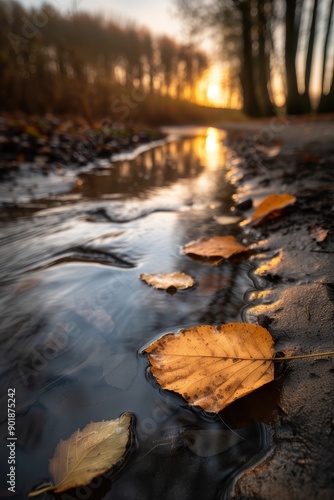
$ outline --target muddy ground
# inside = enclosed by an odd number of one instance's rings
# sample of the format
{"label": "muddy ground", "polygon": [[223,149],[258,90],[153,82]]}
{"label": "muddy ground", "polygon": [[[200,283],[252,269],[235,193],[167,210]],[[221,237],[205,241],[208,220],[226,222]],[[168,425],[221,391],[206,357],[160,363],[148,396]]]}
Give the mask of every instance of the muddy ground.
{"label": "muddy ground", "polygon": [[133,123],[114,123],[110,118],[91,124],[77,117],[61,118],[50,115],[42,116],[6,115],[0,117],[0,201],[10,209],[19,204],[67,192],[81,186],[78,174],[108,167],[111,161],[115,161],[124,157],[130,158],[154,144],[158,145],[160,140],[166,137],[159,130],[142,127]]}
{"label": "muddy ground", "polygon": [[[269,193],[290,193],[298,197],[295,205],[286,209],[282,215],[255,228],[244,227],[245,237],[252,240],[255,288],[249,295],[249,305],[245,314],[245,321],[256,322],[269,329],[275,340],[275,349],[287,355],[302,354],[334,350],[334,155],[334,119],[330,116],[320,119],[273,121],[247,125],[247,130],[241,132],[230,127],[229,143],[234,152],[229,164],[231,181],[237,186],[236,203],[245,218],[252,213],[251,203],[255,205]],[[328,500],[334,497],[334,356],[313,359],[286,361],[277,365],[277,398],[276,402],[263,401],[264,407],[271,404],[270,421],[274,431],[275,449],[263,464],[243,475],[237,483],[235,494],[236,499]]]}

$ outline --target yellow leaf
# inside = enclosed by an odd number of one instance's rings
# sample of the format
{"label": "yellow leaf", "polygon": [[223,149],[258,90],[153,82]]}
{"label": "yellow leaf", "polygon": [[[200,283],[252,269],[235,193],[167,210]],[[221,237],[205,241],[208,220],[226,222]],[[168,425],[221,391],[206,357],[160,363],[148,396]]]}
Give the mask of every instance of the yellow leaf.
{"label": "yellow leaf", "polygon": [[232,256],[239,253],[249,251],[249,249],[245,247],[238,242],[235,237],[230,235],[228,236],[215,236],[211,238],[207,238],[195,241],[189,243],[183,247],[183,251],[187,254],[191,254],[203,257],[221,257],[227,259]]}
{"label": "yellow leaf", "polygon": [[141,279],[148,284],[158,289],[167,289],[171,287],[182,290],[189,288],[195,285],[196,281],[190,276],[184,273],[180,272],[175,272],[173,273],[152,274],[148,275],[143,273],[140,276]]}
{"label": "yellow leaf", "polygon": [[168,334],[153,343],[145,349],[149,359],[152,373],[161,387],[181,394],[189,404],[199,406],[209,412],[218,412],[237,399],[273,380],[274,373],[273,362],[274,351],[273,346],[273,340],[270,334],[265,328],[253,324],[241,323],[231,323],[219,326],[200,325],[181,330],[178,334]]}
{"label": "yellow leaf", "polygon": [[[265,219],[270,213],[273,217],[275,212],[281,210],[287,206],[292,204],[296,202],[296,197],[292,195],[285,193],[287,194],[274,194],[269,196],[264,199],[256,209],[249,222],[253,225],[257,225]],[[279,212],[277,215],[281,214]]]}
{"label": "yellow leaf", "polygon": [[125,454],[130,435],[130,429],[132,417],[130,413],[124,413],[118,419],[107,421],[89,423],[82,431],[78,430],[72,434],[70,438],[65,441],[60,441],[56,448],[53,458],[50,460],[49,469],[51,476],[56,484],[36,491],[30,492],[28,496],[36,496],[46,491],[53,490],[56,494],[75,487],[87,485],[97,476],[101,475],[117,463]]}

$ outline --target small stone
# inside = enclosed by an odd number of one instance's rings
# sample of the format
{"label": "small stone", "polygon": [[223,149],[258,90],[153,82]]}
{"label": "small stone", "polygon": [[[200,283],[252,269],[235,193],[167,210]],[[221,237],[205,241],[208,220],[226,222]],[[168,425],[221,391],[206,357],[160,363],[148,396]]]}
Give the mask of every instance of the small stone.
{"label": "small stone", "polygon": [[242,202],[238,203],[235,207],[235,211],[245,211],[251,209],[253,205],[252,199],[247,199]]}
{"label": "small stone", "polygon": [[273,319],[268,316],[264,314],[261,314],[257,316],[257,319],[258,325],[263,327],[264,328],[268,328],[271,322],[272,324]]}

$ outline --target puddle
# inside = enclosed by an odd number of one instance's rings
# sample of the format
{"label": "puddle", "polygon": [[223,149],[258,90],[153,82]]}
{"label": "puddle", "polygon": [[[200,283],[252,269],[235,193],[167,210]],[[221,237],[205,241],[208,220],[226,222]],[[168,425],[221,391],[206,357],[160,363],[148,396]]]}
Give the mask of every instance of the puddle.
{"label": "puddle", "polygon": [[[17,481],[17,498],[25,498],[26,493],[49,477],[48,463],[58,442],[90,422],[112,419],[127,411],[135,415],[135,436],[127,463],[110,478],[108,474],[85,488],[61,494],[59,498],[130,499],[202,499],[230,498],[236,478],[244,471],[260,462],[272,448],[271,428],[262,423],[267,417],[259,397],[247,396],[240,416],[237,404],[215,416],[190,408],[181,397],[161,390],[147,374],[147,359],[139,353],[142,347],[164,332],[176,331],[182,327],[203,323],[217,324],[242,320],[243,298],[252,283],[249,275],[250,265],[245,258],[223,263],[217,267],[195,261],[181,253],[181,245],[204,236],[239,234],[238,225],[219,225],[219,217],[229,215],[233,190],[225,175],[224,133],[211,129],[173,129],[174,139],[147,150],[135,157],[116,161],[109,166],[79,174],[80,183],[66,192],[34,200],[33,196],[19,206],[1,209],[2,231],[0,252],[2,289],[0,293],[2,353],[1,370],[2,417],[1,432],[4,438],[7,434],[5,406],[8,387],[16,389]],[[186,272],[196,279],[198,287],[172,295],[145,285],[139,278],[141,273],[175,272]],[[1,486],[4,499],[7,488],[5,482]],[[6,463],[6,447],[1,452]]]}

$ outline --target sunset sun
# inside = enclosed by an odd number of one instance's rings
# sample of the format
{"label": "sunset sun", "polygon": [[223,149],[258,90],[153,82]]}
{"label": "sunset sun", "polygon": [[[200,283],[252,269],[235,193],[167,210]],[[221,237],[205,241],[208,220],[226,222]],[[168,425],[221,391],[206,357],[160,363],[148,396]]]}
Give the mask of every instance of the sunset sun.
{"label": "sunset sun", "polygon": [[198,85],[197,102],[208,106],[223,107],[228,106],[228,102],[230,89],[229,75],[228,72],[224,66],[220,64],[213,64],[204,72]]}
{"label": "sunset sun", "polygon": [[210,82],[207,89],[207,96],[210,101],[217,99],[220,93],[220,88],[218,84],[214,82]]}

